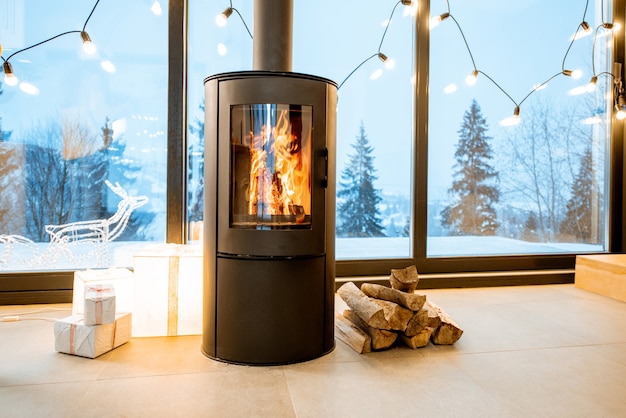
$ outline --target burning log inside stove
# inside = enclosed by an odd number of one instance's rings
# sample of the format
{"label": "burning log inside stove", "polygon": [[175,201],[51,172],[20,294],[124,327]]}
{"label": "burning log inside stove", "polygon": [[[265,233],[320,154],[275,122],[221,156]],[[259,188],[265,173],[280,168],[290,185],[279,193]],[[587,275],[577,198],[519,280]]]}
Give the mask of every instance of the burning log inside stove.
{"label": "burning log inside stove", "polygon": [[[344,342],[359,353],[368,352],[369,348],[373,350],[381,350],[391,347],[398,340],[413,349],[426,346],[430,342],[440,345],[452,345],[463,335],[463,330],[442,308],[427,300],[426,296],[380,285],[365,283],[359,288],[351,281],[338,288],[337,293],[349,308],[343,312],[342,319],[336,319],[336,334],[338,339]],[[399,275],[403,280],[402,288],[417,286],[417,270],[412,266],[406,269],[393,270],[390,280],[392,286]],[[363,337],[364,333],[370,337],[370,341]]]}

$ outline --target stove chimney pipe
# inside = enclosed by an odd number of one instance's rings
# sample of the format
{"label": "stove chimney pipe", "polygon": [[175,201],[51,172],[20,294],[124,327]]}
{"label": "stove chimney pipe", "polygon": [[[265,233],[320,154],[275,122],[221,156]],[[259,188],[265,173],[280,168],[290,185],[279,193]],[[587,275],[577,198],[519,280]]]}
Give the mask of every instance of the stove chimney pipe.
{"label": "stove chimney pipe", "polygon": [[254,0],[253,70],[265,71],[291,72],[292,66],[293,0]]}

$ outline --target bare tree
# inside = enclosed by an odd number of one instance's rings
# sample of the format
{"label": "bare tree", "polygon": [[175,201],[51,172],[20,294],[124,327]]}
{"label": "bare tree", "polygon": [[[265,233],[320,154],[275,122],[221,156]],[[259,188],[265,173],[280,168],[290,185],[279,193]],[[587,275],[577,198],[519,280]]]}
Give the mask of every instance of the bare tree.
{"label": "bare tree", "polygon": [[23,234],[23,219],[14,215],[17,213],[23,213],[23,194],[21,187],[19,175],[20,171],[20,163],[23,159],[23,145],[0,141],[0,234]]}
{"label": "bare tree", "polygon": [[522,123],[513,129],[507,131],[501,160],[504,165],[501,171],[503,199],[533,214],[533,233],[539,241],[550,242],[558,238],[559,230],[565,212],[565,208],[571,192],[571,185],[578,166],[579,156],[590,139],[590,131],[580,128],[580,115],[570,109],[561,107],[557,108],[546,102],[535,102],[534,106],[525,112]]}
{"label": "bare tree", "polygon": [[26,145],[26,163],[25,184],[27,236],[36,241],[46,241],[48,237],[45,231],[45,224],[62,224],[78,220],[84,216],[92,217],[95,210],[87,208],[102,207],[100,183],[105,180],[99,173],[104,173],[102,157],[97,155],[100,151],[96,137],[77,117],[65,116],[58,121],[42,122],[26,133],[23,141]]}

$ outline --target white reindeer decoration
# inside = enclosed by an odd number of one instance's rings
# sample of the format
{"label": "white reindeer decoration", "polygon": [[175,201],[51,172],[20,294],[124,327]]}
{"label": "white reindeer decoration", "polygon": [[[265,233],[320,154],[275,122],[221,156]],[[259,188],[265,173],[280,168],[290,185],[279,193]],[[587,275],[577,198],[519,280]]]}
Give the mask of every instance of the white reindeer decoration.
{"label": "white reindeer decoration", "polygon": [[12,249],[16,244],[29,247],[32,251],[29,264],[34,267],[42,266],[52,267],[63,254],[73,261],[78,261],[79,257],[74,253],[70,247],[79,248],[89,244],[96,246],[94,250],[82,255],[90,258],[95,254],[97,267],[102,267],[107,263],[108,243],[119,237],[125,229],[133,211],[146,204],[149,199],[145,196],[131,196],[117,183],[113,184],[107,180],[104,180],[107,186],[122,199],[118,204],[116,213],[106,219],[102,219],[74,222],[58,225],[46,225],[45,230],[50,236],[50,242],[43,254],[38,254],[36,244],[30,239],[17,235],[0,235],[0,244],[4,244],[4,250],[3,255],[0,259],[0,268],[7,268],[11,261]]}

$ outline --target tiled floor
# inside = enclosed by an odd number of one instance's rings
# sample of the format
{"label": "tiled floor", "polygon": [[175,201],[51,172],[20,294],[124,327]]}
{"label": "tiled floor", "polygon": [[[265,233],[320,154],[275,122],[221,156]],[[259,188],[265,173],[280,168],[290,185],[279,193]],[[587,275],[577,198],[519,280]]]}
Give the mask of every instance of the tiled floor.
{"label": "tiled floor", "polygon": [[[138,338],[94,360],[55,353],[52,322],[40,320],[0,323],[0,417],[369,417],[626,417],[626,303],[577,289],[572,284],[551,286],[432,290],[424,291],[430,299],[445,309],[466,331],[454,346],[429,346],[417,350],[401,347],[360,356],[338,340],[336,350],[322,358],[290,366],[252,367],[226,364],[208,359],[200,353],[200,337]],[[31,310],[42,306],[0,306],[0,316]],[[54,311],[33,316],[62,317],[70,312]],[[69,309],[69,305],[53,305],[57,308]]]}

